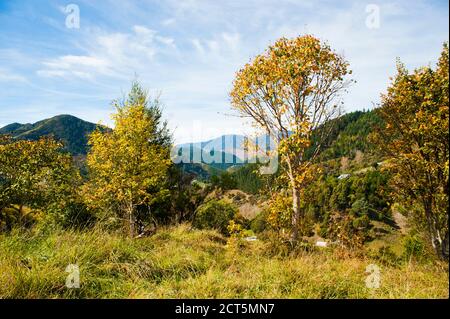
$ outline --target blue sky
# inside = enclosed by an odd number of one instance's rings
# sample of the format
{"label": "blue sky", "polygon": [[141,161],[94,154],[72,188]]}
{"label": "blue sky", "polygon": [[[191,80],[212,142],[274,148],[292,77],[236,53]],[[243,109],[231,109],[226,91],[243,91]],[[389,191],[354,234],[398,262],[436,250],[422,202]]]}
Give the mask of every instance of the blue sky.
{"label": "blue sky", "polygon": [[[223,133],[249,133],[249,125],[235,116],[230,108],[228,95],[235,72],[253,57],[281,36],[292,37],[308,33],[320,37],[349,60],[356,82],[344,98],[346,111],[373,108],[395,71],[395,60],[398,56],[410,68],[435,63],[444,41],[449,41],[448,1],[380,1],[246,0],[151,0],[147,1],[83,0],[64,1],[0,0],[0,126],[13,122],[33,122],[59,114],[71,114],[86,120],[110,125],[111,101],[124,95],[135,76],[154,94],[160,91],[166,115],[178,143],[215,137]],[[80,28],[67,28],[64,8],[70,4],[76,4],[80,10]],[[371,28],[365,23],[371,12],[365,11],[369,4],[378,5],[380,15],[379,27]]]}

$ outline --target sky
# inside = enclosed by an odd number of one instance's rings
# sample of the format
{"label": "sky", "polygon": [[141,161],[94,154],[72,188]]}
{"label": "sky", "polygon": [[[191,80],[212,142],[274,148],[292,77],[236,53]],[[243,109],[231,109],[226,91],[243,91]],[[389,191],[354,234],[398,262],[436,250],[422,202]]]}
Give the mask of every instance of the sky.
{"label": "sky", "polygon": [[164,105],[164,116],[168,121],[177,143],[205,140],[224,134],[248,134],[251,130],[249,123],[245,122],[231,109],[229,96],[235,72],[281,37],[294,37],[311,33],[327,43],[349,61],[355,82],[344,97],[345,111],[370,109],[379,103],[380,95],[389,85],[389,77],[394,75],[397,56],[410,69],[425,65],[434,65],[445,41],[449,38],[448,1],[389,1],[245,0],[150,0],[146,1],[86,0],[61,1],[57,0],[0,0],[0,127],[13,122],[31,123],[60,114],[70,114],[95,123],[99,122],[112,126],[110,115],[113,111],[110,101],[124,96],[134,79],[138,79],[153,97],[159,95]]}

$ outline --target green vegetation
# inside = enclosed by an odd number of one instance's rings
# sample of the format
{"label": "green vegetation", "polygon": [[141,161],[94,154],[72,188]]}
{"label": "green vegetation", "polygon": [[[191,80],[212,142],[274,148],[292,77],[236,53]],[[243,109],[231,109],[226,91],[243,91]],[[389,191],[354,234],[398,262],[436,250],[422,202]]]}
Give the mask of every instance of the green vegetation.
{"label": "green vegetation", "polygon": [[222,200],[215,200],[213,199],[199,206],[195,213],[194,221],[193,222],[193,226],[199,229],[203,229],[207,228],[211,229],[215,229],[224,234],[227,234],[227,227],[230,221],[236,216],[237,210],[233,205],[226,202]]}
{"label": "green vegetation", "polygon": [[80,119],[70,115],[60,115],[32,124],[25,124],[13,123],[0,129],[0,135],[9,135],[16,139],[30,140],[34,141],[46,136],[50,136],[62,142],[65,150],[74,155],[83,155],[87,154],[88,149],[87,145],[88,137],[91,133],[97,129],[104,131],[109,131],[106,127],[100,126]]}
{"label": "green vegetation", "polygon": [[[261,164],[225,165],[188,164],[176,165],[170,161],[171,134],[162,118],[162,105],[135,81],[125,99],[115,101],[114,130],[98,127],[83,141],[84,135],[92,126],[73,127],[73,117],[59,117],[33,125],[12,124],[1,130],[14,136],[0,134],[0,298],[282,298],[448,298],[448,169],[449,157],[448,115],[448,48],[445,44],[437,67],[419,69],[410,74],[401,64],[380,108],[371,111],[350,113],[340,117],[333,117],[336,108],[322,101],[324,92],[315,85],[334,85],[338,91],[345,87],[344,76],[348,73],[347,62],[316,38],[308,36],[291,40],[283,39],[238,73],[232,94],[234,107],[245,113],[261,112],[262,126],[272,123],[268,130],[278,127],[280,168],[274,175],[260,175]],[[74,156],[67,151],[68,144],[48,136],[43,127],[54,127],[59,132],[66,132],[62,119],[69,119],[68,129],[81,145],[78,151],[88,150],[86,156]],[[79,265],[81,287],[73,290],[65,285],[68,265]],[[381,287],[369,289],[365,283],[370,269],[381,267]],[[26,138],[32,130],[36,139]]]}
{"label": "green vegetation", "polygon": [[95,131],[90,137],[89,142],[92,148],[87,158],[87,164],[89,171],[89,179],[83,188],[84,199],[88,206],[104,219],[125,220],[129,227],[129,236],[133,237],[138,233],[140,225],[149,218],[148,214],[140,214],[139,207],[151,205],[169,192],[165,187],[170,162],[169,155],[170,138],[159,122],[161,112],[157,103],[149,103],[147,94],[137,83],[133,83],[132,88],[126,101],[115,103],[117,114],[114,115],[115,127],[114,131],[108,132]]}
{"label": "green vegetation", "polygon": [[[443,265],[423,264],[412,260],[391,265],[378,259],[343,253],[338,250],[302,252],[296,255],[282,256],[273,252],[269,244],[262,242],[242,243],[238,245],[227,244],[226,238],[212,230],[196,230],[186,224],[162,229],[152,237],[135,240],[97,229],[82,232],[72,231],[55,231],[50,234],[14,232],[8,235],[0,235],[0,297],[5,298],[222,298],[448,298],[448,278]],[[366,266],[372,263],[380,264],[382,283],[380,289],[370,289],[365,286]],[[80,271],[80,289],[67,289],[64,285],[68,274],[64,271],[68,264],[78,264]]]}
{"label": "green vegetation", "polygon": [[42,138],[35,142],[23,140],[15,141],[8,137],[0,138],[0,216],[4,216],[4,220],[0,220],[0,230],[8,230],[15,226],[14,219],[19,224],[24,222],[29,225],[34,220],[29,214],[35,210],[44,210],[48,214],[43,217],[49,222],[64,222],[67,207],[77,200],[76,188],[81,182],[78,172],[74,167],[70,156],[61,152],[62,145],[49,138]]}
{"label": "green vegetation", "polygon": [[[375,126],[383,122],[376,111],[357,111],[351,113],[345,114],[327,123],[322,127],[318,129],[318,133],[314,134],[312,138],[312,141],[319,140],[321,130],[331,130],[331,133],[328,135],[326,140],[321,142],[325,145],[321,154],[320,159],[322,161],[344,157],[349,157],[354,158],[357,151],[365,153],[374,153],[374,145],[368,141],[368,137]],[[307,151],[309,157],[312,151],[311,149]]]}
{"label": "green vegetation", "polygon": [[448,260],[449,256],[448,201],[449,187],[449,50],[447,42],[443,48],[440,58],[435,68],[429,66],[416,69],[413,73],[409,73],[405,66],[398,62],[397,69],[397,75],[393,82],[388,88],[387,93],[383,95],[382,106],[378,111],[386,124],[376,131],[375,138],[381,152],[389,158],[388,166],[393,174],[392,183],[395,190],[394,198],[408,207],[418,207],[415,216],[427,228],[431,243],[440,259]]}

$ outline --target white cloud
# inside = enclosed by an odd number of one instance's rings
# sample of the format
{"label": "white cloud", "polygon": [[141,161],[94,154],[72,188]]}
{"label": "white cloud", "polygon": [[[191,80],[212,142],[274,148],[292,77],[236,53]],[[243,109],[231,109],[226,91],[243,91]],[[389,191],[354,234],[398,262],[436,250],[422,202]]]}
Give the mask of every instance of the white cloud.
{"label": "white cloud", "polygon": [[10,74],[0,73],[0,82],[26,82],[26,78],[20,75],[14,74]]}
{"label": "white cloud", "polygon": [[206,54],[205,53],[205,50],[199,39],[192,39],[191,41],[193,45],[198,52],[199,53],[202,55]]}
{"label": "white cloud", "polygon": [[201,39],[197,38],[191,39],[191,43],[198,54],[202,62],[206,61],[210,63],[214,66],[219,62],[221,63],[226,62],[232,62],[241,61],[245,56],[247,48],[241,46],[241,35],[236,32],[232,33],[224,32],[219,34],[216,34],[208,38]]}
{"label": "white cloud", "polygon": [[175,47],[175,40],[172,38],[157,36],[156,35],[156,40],[163,44],[167,45],[168,46]]}
{"label": "white cloud", "polygon": [[174,18],[169,18],[164,20],[160,23],[164,26],[171,26],[175,25],[177,20]]}
{"label": "white cloud", "polygon": [[45,77],[54,77],[71,78],[71,77],[83,79],[92,79],[94,75],[99,73],[106,74],[109,66],[107,60],[93,56],[83,56],[67,55],[43,62],[45,69],[37,70],[37,75]]}
{"label": "white cloud", "polygon": [[171,38],[158,35],[158,32],[143,26],[135,25],[130,33],[116,33],[98,34],[90,37],[85,45],[81,45],[82,49],[88,53],[85,55],[66,55],[44,61],[42,64],[43,67],[37,71],[37,75],[47,77],[56,77],[88,79],[94,79],[99,76],[104,76],[120,78],[128,76],[131,70],[138,70],[143,65],[148,65],[154,62],[155,55],[159,53],[164,53],[167,48],[175,49],[175,40]]}
{"label": "white cloud", "polygon": [[71,69],[75,65],[92,68],[99,69],[104,68],[107,64],[105,60],[92,56],[82,56],[66,55],[51,61],[45,62],[43,64],[48,67],[54,69]]}
{"label": "white cloud", "polygon": [[240,41],[240,34],[236,33],[232,34],[228,33],[223,33],[222,36],[226,44],[230,47],[232,51],[236,51],[239,49]]}
{"label": "white cloud", "polygon": [[24,83],[28,81],[27,80],[26,77],[22,76],[23,75],[18,74],[6,69],[0,68],[0,82],[20,82]]}
{"label": "white cloud", "polygon": [[62,78],[70,76],[70,73],[66,71],[60,70],[53,70],[47,69],[43,70],[38,70],[36,74],[42,77],[49,77],[47,78],[56,77],[62,77]]}
{"label": "white cloud", "polygon": [[143,38],[147,38],[147,41],[152,41],[157,32],[148,28],[139,25],[135,25],[133,28],[134,32],[139,36]]}

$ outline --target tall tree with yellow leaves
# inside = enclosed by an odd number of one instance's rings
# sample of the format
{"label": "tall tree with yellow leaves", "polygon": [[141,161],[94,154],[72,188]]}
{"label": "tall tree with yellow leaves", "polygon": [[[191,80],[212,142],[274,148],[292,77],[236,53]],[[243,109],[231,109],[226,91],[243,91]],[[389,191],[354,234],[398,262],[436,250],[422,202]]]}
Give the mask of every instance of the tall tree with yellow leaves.
{"label": "tall tree with yellow leaves", "polygon": [[[312,145],[311,138],[312,132],[321,126],[325,122],[339,115],[340,105],[339,97],[350,82],[344,78],[351,73],[346,60],[331,49],[327,44],[312,36],[308,35],[291,39],[281,38],[263,54],[259,55],[238,72],[234,81],[232,90],[230,94],[232,106],[244,117],[250,118],[256,125],[272,136],[278,144],[278,153],[292,191],[292,240],[297,242],[299,222],[302,217],[300,209],[301,191],[307,181],[317,173],[313,167],[314,159],[321,147],[320,141],[324,139],[328,130],[320,130],[319,142]],[[313,147],[312,156],[305,157],[305,149]]]}
{"label": "tall tree with yellow leaves", "polygon": [[431,242],[438,256],[442,258],[448,258],[448,214],[449,148],[449,53],[448,44],[444,44],[443,50],[436,68],[424,67],[417,69],[412,73],[408,72],[404,65],[398,62],[397,67],[397,74],[388,88],[386,94],[382,95],[382,104],[379,112],[385,122],[385,126],[378,130],[374,136],[380,149],[388,159],[388,167],[394,174],[393,182],[397,199],[404,204],[418,203],[421,208],[416,215],[416,219],[424,223],[427,227]]}
{"label": "tall tree with yellow leaves", "polygon": [[123,219],[128,226],[128,232],[130,237],[136,236],[137,208],[142,205],[150,206],[164,191],[164,186],[167,176],[167,171],[170,164],[169,150],[167,142],[159,140],[157,135],[161,128],[158,114],[149,104],[148,96],[138,83],[134,82],[131,90],[126,100],[122,102],[118,101],[113,102],[117,112],[113,117],[115,125],[114,130],[107,132],[96,131],[90,136],[89,143],[91,147],[87,157],[87,163],[89,170],[89,179],[84,191],[87,203],[108,216],[113,212]]}

